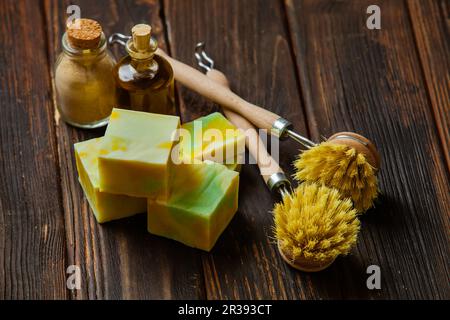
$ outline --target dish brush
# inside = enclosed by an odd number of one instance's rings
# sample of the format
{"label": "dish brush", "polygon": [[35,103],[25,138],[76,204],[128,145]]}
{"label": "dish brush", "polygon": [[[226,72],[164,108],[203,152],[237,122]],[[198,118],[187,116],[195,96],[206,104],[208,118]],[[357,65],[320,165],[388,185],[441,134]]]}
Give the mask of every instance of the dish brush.
{"label": "dish brush", "polygon": [[[278,164],[269,154],[253,125],[237,113],[225,109],[223,114],[237,127],[247,133],[246,145],[251,155],[255,158],[265,182],[271,191],[278,191],[282,197],[282,202],[275,204],[274,211],[275,236],[281,257],[291,266],[301,271],[312,272],[320,271],[331,265],[337,256],[348,254],[356,242],[360,227],[360,223],[349,199],[343,199],[336,189],[314,183],[302,183],[292,192],[290,183],[283,171]],[[202,49],[202,53],[196,52],[196,57],[201,67],[205,69],[209,78],[223,86],[228,87],[228,82],[224,74],[212,68],[214,63]]]}
{"label": "dish brush", "polygon": [[332,187],[339,189],[343,196],[352,199],[355,207],[359,213],[363,213],[373,206],[373,202],[377,198],[378,192],[376,172],[380,162],[378,153],[373,145],[370,141],[363,137],[350,132],[344,132],[332,136],[326,141],[309,148],[308,150],[300,152],[299,158],[293,162],[296,169],[294,177],[299,181],[314,181]]}
{"label": "dish brush", "polygon": [[[380,157],[373,143],[361,135],[351,132],[342,132],[334,134],[325,142],[318,144],[300,135],[292,130],[292,124],[287,120],[274,113],[246,101],[222,85],[217,83],[197,70],[168,56],[164,51],[158,49],[157,53],[162,55],[171,63],[174,73],[175,79],[192,90],[217,103],[225,108],[242,115],[259,128],[267,129],[270,133],[282,139],[289,137],[303,145],[307,150],[301,153],[295,164],[297,172],[295,176],[299,181],[319,182],[329,187],[336,187],[343,196],[351,198],[359,213],[363,212],[372,206],[378,194],[377,180],[376,176],[380,163]],[[203,58],[204,63],[210,63],[202,50],[202,42],[197,47],[197,55]]]}

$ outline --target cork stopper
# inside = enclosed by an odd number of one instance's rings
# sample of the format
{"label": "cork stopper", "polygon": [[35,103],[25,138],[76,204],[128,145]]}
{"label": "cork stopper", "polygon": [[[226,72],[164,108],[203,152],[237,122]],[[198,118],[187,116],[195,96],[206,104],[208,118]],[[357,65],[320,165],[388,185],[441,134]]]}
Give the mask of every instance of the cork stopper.
{"label": "cork stopper", "polygon": [[102,29],[100,25],[97,21],[90,19],[83,19],[75,19],[74,22],[67,26],[67,32],[68,40],[71,46],[75,48],[82,49],[93,49],[98,47],[101,37],[102,33]]}
{"label": "cork stopper", "polygon": [[340,132],[331,136],[327,141],[333,141],[333,143],[346,145],[353,148],[358,152],[364,154],[368,162],[377,170],[380,168],[380,163],[381,161],[380,156],[374,144],[369,140],[363,136],[360,135],[353,132]]}
{"label": "cork stopper", "polygon": [[150,25],[144,24],[136,24],[132,29],[132,33],[133,45],[136,51],[149,51],[150,49],[151,27]]}

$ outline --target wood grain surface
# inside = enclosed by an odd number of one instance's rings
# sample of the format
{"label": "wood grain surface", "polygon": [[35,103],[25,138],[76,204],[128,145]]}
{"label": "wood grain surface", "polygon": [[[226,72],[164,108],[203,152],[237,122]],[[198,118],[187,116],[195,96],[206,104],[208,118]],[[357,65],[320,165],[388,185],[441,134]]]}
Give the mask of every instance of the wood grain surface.
{"label": "wood grain surface", "polygon": [[414,32],[417,48],[427,87],[437,126],[442,142],[443,151],[446,158],[448,168],[450,169],[450,110],[449,112],[450,91],[450,5],[448,1],[430,1],[408,0],[407,4],[410,12],[410,17]]}
{"label": "wood grain surface", "polygon": [[[449,115],[450,111],[448,2],[437,0],[378,0],[381,11],[381,30],[366,29],[366,8],[374,1],[366,0],[331,1],[325,0],[161,0],[41,1],[0,1],[0,28],[3,47],[0,51],[0,178],[0,299],[275,299],[450,299],[449,241],[450,233]],[[205,41],[218,69],[227,75],[233,90],[243,97],[292,121],[298,132],[317,140],[342,130],[354,130],[375,142],[383,157],[379,176],[381,196],[375,208],[362,217],[362,229],[358,246],[349,257],[339,258],[328,270],[315,274],[300,273],[287,266],[279,256],[273,239],[271,209],[278,196],[270,194],[254,165],[245,165],[241,174],[238,212],[210,254],[147,233],[145,213],[129,219],[99,225],[95,220],[77,180],[73,149],[74,143],[102,135],[104,130],[89,131],[72,128],[59,119],[53,96],[53,64],[61,50],[60,43],[69,3],[80,5],[82,16],[99,20],[107,36],[114,32],[128,33],[135,23],[150,22],[160,46],[176,58],[195,66],[194,48],[197,41]],[[190,121],[220,108],[178,85],[177,98],[182,121]],[[299,147],[294,142],[284,141],[280,143],[280,164],[290,175]],[[77,264],[81,268],[82,289],[70,291],[66,289],[66,267]],[[368,290],[366,268],[371,264],[381,266],[382,290]],[[125,54],[120,48],[111,48],[117,57]]]}
{"label": "wood grain surface", "polygon": [[[365,11],[372,1],[335,2],[325,1],[287,1],[286,5],[303,92],[308,92],[306,103],[308,114],[314,136],[328,136],[334,132],[353,130],[371,139],[378,147],[383,158],[379,178],[382,195],[375,209],[362,218],[362,230],[357,252],[352,259],[360,266],[345,281],[342,274],[340,280],[344,286],[353,281],[360,283],[366,278],[365,267],[371,264],[379,265],[382,271],[384,290],[367,293],[369,297],[398,298],[449,298],[449,288],[446,284],[449,279],[449,222],[450,202],[449,177],[427,90],[414,40],[412,28],[405,3],[401,1],[378,1],[382,14],[382,30],[368,30],[365,25]],[[343,293],[347,296],[359,297],[359,292],[349,288]],[[448,103],[442,107],[448,109]]]}
{"label": "wood grain surface", "polygon": [[66,252],[65,243],[64,220],[62,208],[59,169],[52,107],[49,68],[50,63],[46,54],[46,45],[44,41],[30,41],[30,34],[44,40],[46,33],[38,2],[33,1],[28,3],[11,1],[0,1],[0,40],[2,44],[0,55],[1,82],[0,87],[0,175],[1,179],[0,188],[0,299],[34,299],[38,298],[59,299],[66,298],[65,279]]}

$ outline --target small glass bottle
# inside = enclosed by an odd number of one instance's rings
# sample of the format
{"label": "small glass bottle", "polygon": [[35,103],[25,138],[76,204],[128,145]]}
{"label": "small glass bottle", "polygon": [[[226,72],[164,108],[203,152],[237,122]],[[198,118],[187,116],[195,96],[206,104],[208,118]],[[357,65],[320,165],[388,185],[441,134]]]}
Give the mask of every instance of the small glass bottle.
{"label": "small glass bottle", "polygon": [[58,110],[62,119],[71,125],[82,128],[96,128],[106,125],[112,110],[116,105],[115,84],[112,74],[115,63],[115,59],[107,49],[107,41],[100,25],[96,21],[89,19],[76,19],[68,28],[62,39],[62,52],[55,63],[55,76],[56,102]]}
{"label": "small glass bottle", "polygon": [[132,36],[126,44],[126,48],[128,55],[122,58],[117,64],[114,69],[114,75],[117,86],[117,95],[118,107],[131,110],[173,115],[176,113],[174,99],[174,84],[173,71],[168,61],[154,52],[157,50],[157,41],[151,37],[151,27],[146,24],[138,24],[132,28]]}

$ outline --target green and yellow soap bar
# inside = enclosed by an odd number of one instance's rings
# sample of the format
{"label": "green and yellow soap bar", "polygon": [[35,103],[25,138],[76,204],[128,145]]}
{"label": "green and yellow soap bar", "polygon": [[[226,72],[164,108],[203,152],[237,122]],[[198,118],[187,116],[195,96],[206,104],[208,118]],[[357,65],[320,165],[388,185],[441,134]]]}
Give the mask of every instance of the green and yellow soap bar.
{"label": "green and yellow soap bar", "polygon": [[209,162],[198,164],[182,164],[174,166],[171,178],[171,196],[165,201],[148,199],[148,229],[150,233],[166,237],[178,241],[195,248],[210,251],[223,231],[229,223],[236,212],[238,207],[239,172],[230,170],[221,164]]}
{"label": "green and yellow soap bar", "polygon": [[209,160],[218,163],[229,165],[236,168],[239,161],[245,151],[245,135],[220,113],[216,112],[182,125],[180,133],[180,149],[181,159],[186,163],[198,163],[205,160]]}
{"label": "green and yellow soap bar", "polygon": [[79,181],[84,191],[86,197],[98,222],[101,223],[131,216],[139,213],[146,212],[147,208],[147,199],[114,194],[100,191],[98,171],[98,157],[102,143],[102,137],[93,139],[74,144],[77,171],[78,169]]}
{"label": "green and yellow soap bar", "polygon": [[172,156],[178,156],[172,153],[172,149],[177,139],[178,130],[180,123],[179,117],[119,109],[113,109],[107,129],[101,146],[98,163],[100,189],[105,192],[140,197],[167,199],[169,195],[169,177],[172,160]]}

